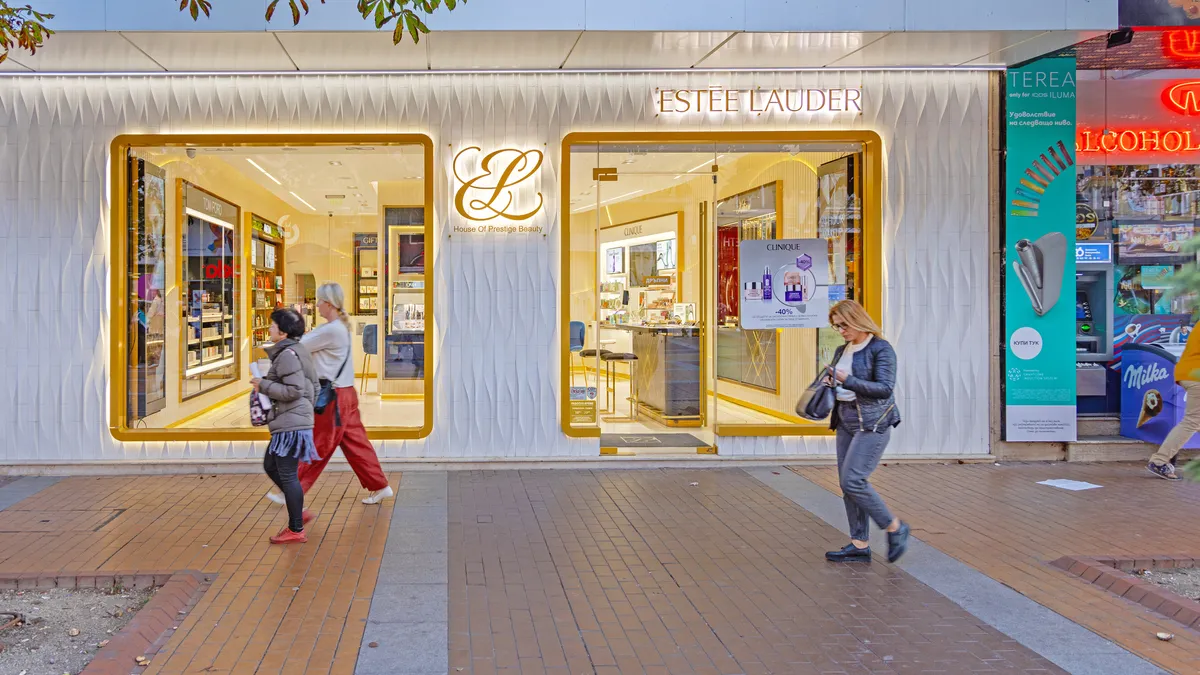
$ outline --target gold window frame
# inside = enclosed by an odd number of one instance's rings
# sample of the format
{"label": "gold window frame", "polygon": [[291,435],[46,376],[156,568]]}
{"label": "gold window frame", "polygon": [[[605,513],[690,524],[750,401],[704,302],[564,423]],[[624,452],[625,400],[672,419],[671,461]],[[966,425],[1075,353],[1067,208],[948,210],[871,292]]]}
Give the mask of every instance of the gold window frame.
{"label": "gold window frame", "polygon": [[[126,351],[128,318],[127,294],[128,234],[127,226],[128,172],[126,159],[131,149],[151,147],[271,147],[285,145],[310,147],[381,146],[420,145],[424,151],[424,207],[426,211],[427,275],[432,278],[434,235],[434,148],[432,138],[427,134],[181,134],[177,135],[129,134],[116,136],[110,146],[110,282],[109,429],[115,440],[126,442],[162,441],[264,441],[270,439],[266,427],[251,429],[235,429],[129,428],[125,414],[128,406],[125,373],[128,367]],[[434,355],[432,315],[434,304],[433,284],[427,282],[424,292],[429,321],[424,338],[427,363],[423,384],[424,412],[421,427],[367,427],[368,437],[372,440],[422,439],[430,435],[433,425],[433,363]],[[249,258],[249,236],[243,238],[243,262]]]}
{"label": "gold window frame", "polygon": [[[874,131],[849,129],[821,131],[757,131],[605,132],[575,132],[564,135],[561,146],[560,204],[570,204],[571,148],[576,145],[634,143],[682,144],[711,143],[861,143],[864,161],[861,174],[864,194],[862,284],[864,309],[878,322],[882,322],[883,259],[882,240],[882,139]],[[598,425],[582,427],[571,426],[569,322],[571,266],[570,257],[570,211],[563,208],[560,232],[560,425],[565,435],[572,438],[600,438],[601,430]],[[716,424],[714,430],[717,436],[744,437],[831,436],[835,433],[824,423],[770,425]],[[711,270],[701,269],[700,298],[708,303]],[[712,326],[703,326],[703,339],[707,339]]]}

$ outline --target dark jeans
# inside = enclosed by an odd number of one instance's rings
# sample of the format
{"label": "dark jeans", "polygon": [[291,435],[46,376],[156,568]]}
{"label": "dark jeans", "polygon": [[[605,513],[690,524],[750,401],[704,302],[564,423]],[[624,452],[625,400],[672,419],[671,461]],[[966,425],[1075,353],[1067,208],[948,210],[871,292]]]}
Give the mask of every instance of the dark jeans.
{"label": "dark jeans", "polygon": [[881,498],[868,481],[869,477],[878,465],[889,440],[893,428],[889,427],[876,432],[870,430],[860,431],[859,417],[854,403],[837,402],[839,421],[836,431],[837,462],[839,478],[852,540],[869,541],[869,517],[882,530],[892,523],[893,517]]}
{"label": "dark jeans", "polygon": [[298,477],[299,460],[297,458],[283,457],[267,452],[264,458],[264,469],[267,474],[284,495],[289,517],[289,528],[294,532],[303,532],[303,513],[304,493],[301,487]]}

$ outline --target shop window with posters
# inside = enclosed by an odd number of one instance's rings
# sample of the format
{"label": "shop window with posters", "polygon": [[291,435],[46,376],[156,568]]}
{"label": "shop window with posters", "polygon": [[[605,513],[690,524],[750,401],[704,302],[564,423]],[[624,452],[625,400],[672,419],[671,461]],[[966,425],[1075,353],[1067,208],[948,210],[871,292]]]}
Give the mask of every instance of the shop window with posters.
{"label": "shop window with posters", "polygon": [[[114,141],[114,183],[122,193],[113,208],[114,236],[114,367],[128,375],[114,379],[112,431],[118,439],[265,439],[265,430],[250,425],[248,400],[253,369],[267,369],[271,312],[288,307],[302,314],[308,331],[325,322],[318,312],[317,287],[330,282],[342,286],[351,337],[351,359],[363,420],[373,438],[419,438],[432,426],[431,369],[424,367],[433,350],[426,309],[432,306],[432,288],[424,283],[432,206],[430,141],[424,136],[379,136],[371,143],[327,137],[128,137]],[[407,205],[397,217],[392,203]]]}
{"label": "shop window with posters", "polygon": [[793,140],[738,142],[736,134],[710,134],[712,140],[629,141],[567,142],[564,148],[570,193],[566,254],[570,304],[566,327],[565,389],[571,393],[564,418],[568,433],[601,435],[601,448],[642,442],[660,447],[711,446],[719,435],[827,434],[828,426],[797,418],[794,409],[801,392],[842,342],[828,324],[828,308],[840,299],[855,298],[879,315],[878,189],[878,140],[871,133],[821,133],[814,140],[798,133]]}

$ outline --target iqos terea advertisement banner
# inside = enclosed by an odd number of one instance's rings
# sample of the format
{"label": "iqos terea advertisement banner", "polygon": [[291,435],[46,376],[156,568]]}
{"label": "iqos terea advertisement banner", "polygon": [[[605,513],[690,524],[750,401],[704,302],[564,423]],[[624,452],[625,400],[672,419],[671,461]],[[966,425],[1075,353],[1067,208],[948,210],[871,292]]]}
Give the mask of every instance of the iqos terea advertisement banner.
{"label": "iqos terea advertisement banner", "polygon": [[1006,378],[1006,441],[1076,441],[1075,255],[1076,181],[1074,146],[1076,123],[1075,58],[1047,58],[1007,71],[1006,244],[1005,326],[1007,339]]}

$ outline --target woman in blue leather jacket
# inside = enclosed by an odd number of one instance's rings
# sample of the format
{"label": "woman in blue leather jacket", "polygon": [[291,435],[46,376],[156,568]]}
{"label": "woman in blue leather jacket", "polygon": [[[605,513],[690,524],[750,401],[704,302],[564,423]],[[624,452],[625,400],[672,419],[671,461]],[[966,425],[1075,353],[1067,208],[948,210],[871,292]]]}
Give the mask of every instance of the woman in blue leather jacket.
{"label": "woman in blue leather jacket", "polygon": [[888,532],[888,562],[896,562],[906,551],[910,530],[908,525],[892,515],[879,495],[870,484],[869,477],[879,463],[893,430],[901,421],[894,395],[897,367],[896,352],[882,336],[882,331],[859,303],[847,299],[831,307],[829,316],[832,327],[839,331],[847,343],[835,351],[828,382],[836,386],[836,402],[831,418],[831,428],[836,431],[837,464],[840,483],[850,528],[851,543],[839,550],[826,553],[826,558],[833,562],[869,561],[871,556],[869,545],[869,519]]}

